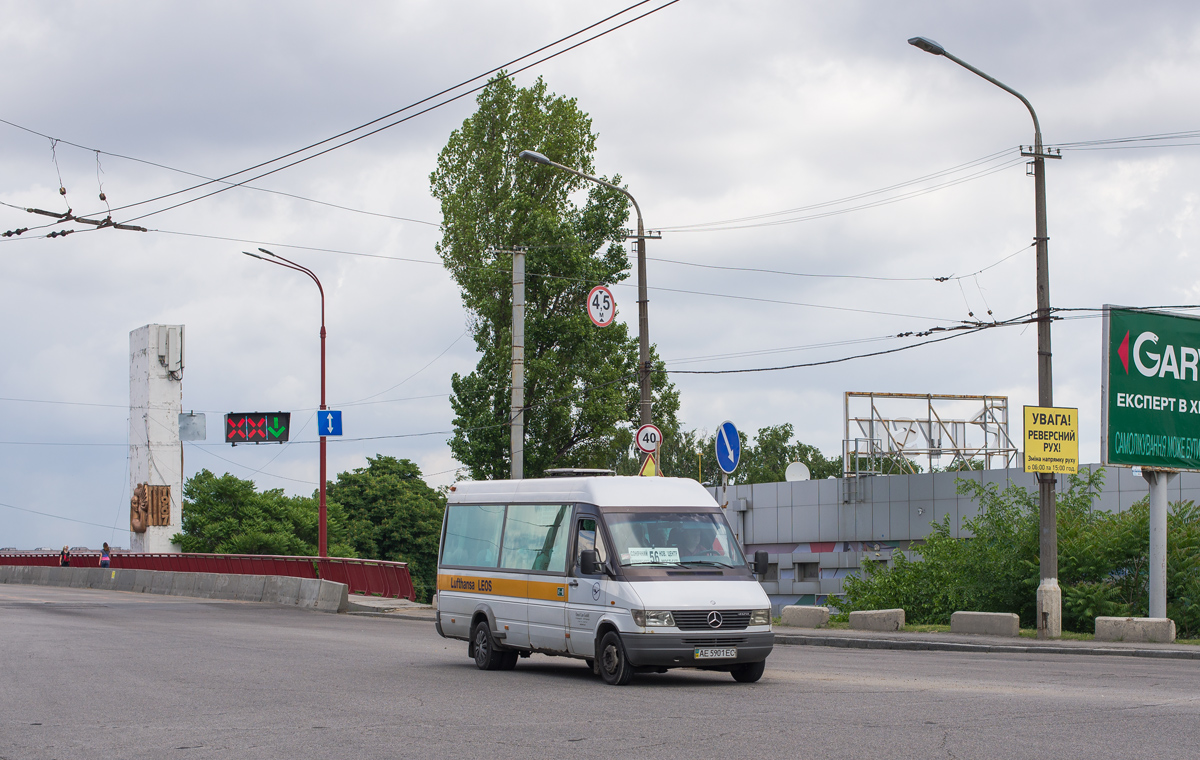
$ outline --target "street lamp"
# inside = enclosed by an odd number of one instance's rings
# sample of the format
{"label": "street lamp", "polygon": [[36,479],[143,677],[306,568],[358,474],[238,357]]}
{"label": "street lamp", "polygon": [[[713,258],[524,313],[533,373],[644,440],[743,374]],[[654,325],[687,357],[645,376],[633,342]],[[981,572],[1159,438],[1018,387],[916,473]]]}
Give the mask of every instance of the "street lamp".
{"label": "street lamp", "polygon": [[[908,40],[909,44],[931,54],[943,56],[1018,98],[1027,108],[1034,122],[1035,134],[1032,152],[1021,151],[1023,156],[1033,157],[1035,186],[1036,296],[1038,331],[1038,376],[1039,406],[1053,407],[1051,332],[1048,266],[1048,245],[1044,158],[1062,158],[1057,154],[1044,153],[1039,120],[1030,102],[1020,93],[948,52],[939,44],[925,37],[915,37]],[[1061,636],[1061,591],[1057,582],[1057,536],[1054,474],[1039,474],[1040,558],[1040,584],[1037,591],[1038,638],[1057,638]]]}
{"label": "street lamp", "polygon": [[[320,361],[320,410],[326,410],[326,347],[325,300],[322,286],[316,275],[309,269],[263,248],[258,248],[260,252],[272,258],[267,258],[254,253],[242,251],[245,255],[303,273],[309,276],[317,286],[321,296]],[[327,440],[322,434],[319,438],[320,479],[319,484],[319,530],[318,553],[320,557],[328,557],[327,535],[326,481],[327,463]]]}
{"label": "street lamp", "polygon": [[639,315],[639,375],[640,397],[640,425],[652,424],[652,410],[650,376],[651,369],[649,351],[648,324],[648,302],[646,286],[645,230],[639,205],[631,194],[624,188],[558,163],[537,152],[525,150],[518,155],[522,159],[555,168],[618,191],[627,197],[634,206],[637,216],[638,297]]}

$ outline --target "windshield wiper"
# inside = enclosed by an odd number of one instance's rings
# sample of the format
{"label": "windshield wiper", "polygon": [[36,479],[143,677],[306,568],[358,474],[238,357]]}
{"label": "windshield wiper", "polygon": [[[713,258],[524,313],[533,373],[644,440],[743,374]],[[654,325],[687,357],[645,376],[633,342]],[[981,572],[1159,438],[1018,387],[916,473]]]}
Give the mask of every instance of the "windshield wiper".
{"label": "windshield wiper", "polygon": [[686,564],[702,564],[731,568],[735,566],[726,563],[708,560],[692,560],[685,563]]}
{"label": "windshield wiper", "polygon": [[621,566],[630,567],[639,567],[662,566],[680,567],[685,568],[688,566],[679,562],[660,561],[662,562],[643,562],[624,564],[623,562]]}

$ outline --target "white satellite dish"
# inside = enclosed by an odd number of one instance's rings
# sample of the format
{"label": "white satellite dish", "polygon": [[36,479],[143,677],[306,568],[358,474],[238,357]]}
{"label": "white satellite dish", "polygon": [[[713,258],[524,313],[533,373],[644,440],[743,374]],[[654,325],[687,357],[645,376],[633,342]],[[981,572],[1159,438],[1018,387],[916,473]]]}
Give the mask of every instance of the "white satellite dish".
{"label": "white satellite dish", "polygon": [[801,462],[790,463],[785,472],[785,480],[788,482],[804,481],[810,479],[810,471],[807,465]]}

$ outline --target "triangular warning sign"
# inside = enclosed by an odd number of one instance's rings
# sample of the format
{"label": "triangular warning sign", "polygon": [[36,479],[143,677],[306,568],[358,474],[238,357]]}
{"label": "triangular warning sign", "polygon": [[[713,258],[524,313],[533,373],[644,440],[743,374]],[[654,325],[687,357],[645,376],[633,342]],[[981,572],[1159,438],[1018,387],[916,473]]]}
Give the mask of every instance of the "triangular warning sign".
{"label": "triangular warning sign", "polygon": [[640,476],[656,476],[661,475],[661,471],[658,468],[653,454],[647,454],[645,462],[643,464],[639,473]]}

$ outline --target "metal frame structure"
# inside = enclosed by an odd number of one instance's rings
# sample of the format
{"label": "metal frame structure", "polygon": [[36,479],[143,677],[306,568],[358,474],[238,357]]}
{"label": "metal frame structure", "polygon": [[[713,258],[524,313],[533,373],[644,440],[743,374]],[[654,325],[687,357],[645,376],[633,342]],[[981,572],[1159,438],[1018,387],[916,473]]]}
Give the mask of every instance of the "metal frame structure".
{"label": "metal frame structure", "polygon": [[[846,478],[883,474],[883,465],[891,460],[901,472],[917,473],[914,457],[927,457],[930,472],[946,456],[952,457],[949,470],[982,459],[985,469],[1008,468],[1016,465],[1018,449],[1009,436],[1009,417],[1008,398],[1004,396],[857,392],[844,393],[843,473]],[[880,411],[878,401],[924,401],[923,419],[916,416],[900,417],[887,415]],[[937,407],[961,401],[979,401],[980,410],[968,419],[950,419]],[[851,416],[852,399],[865,399],[868,405],[867,414]],[[973,430],[982,435],[982,441],[970,434]]]}

